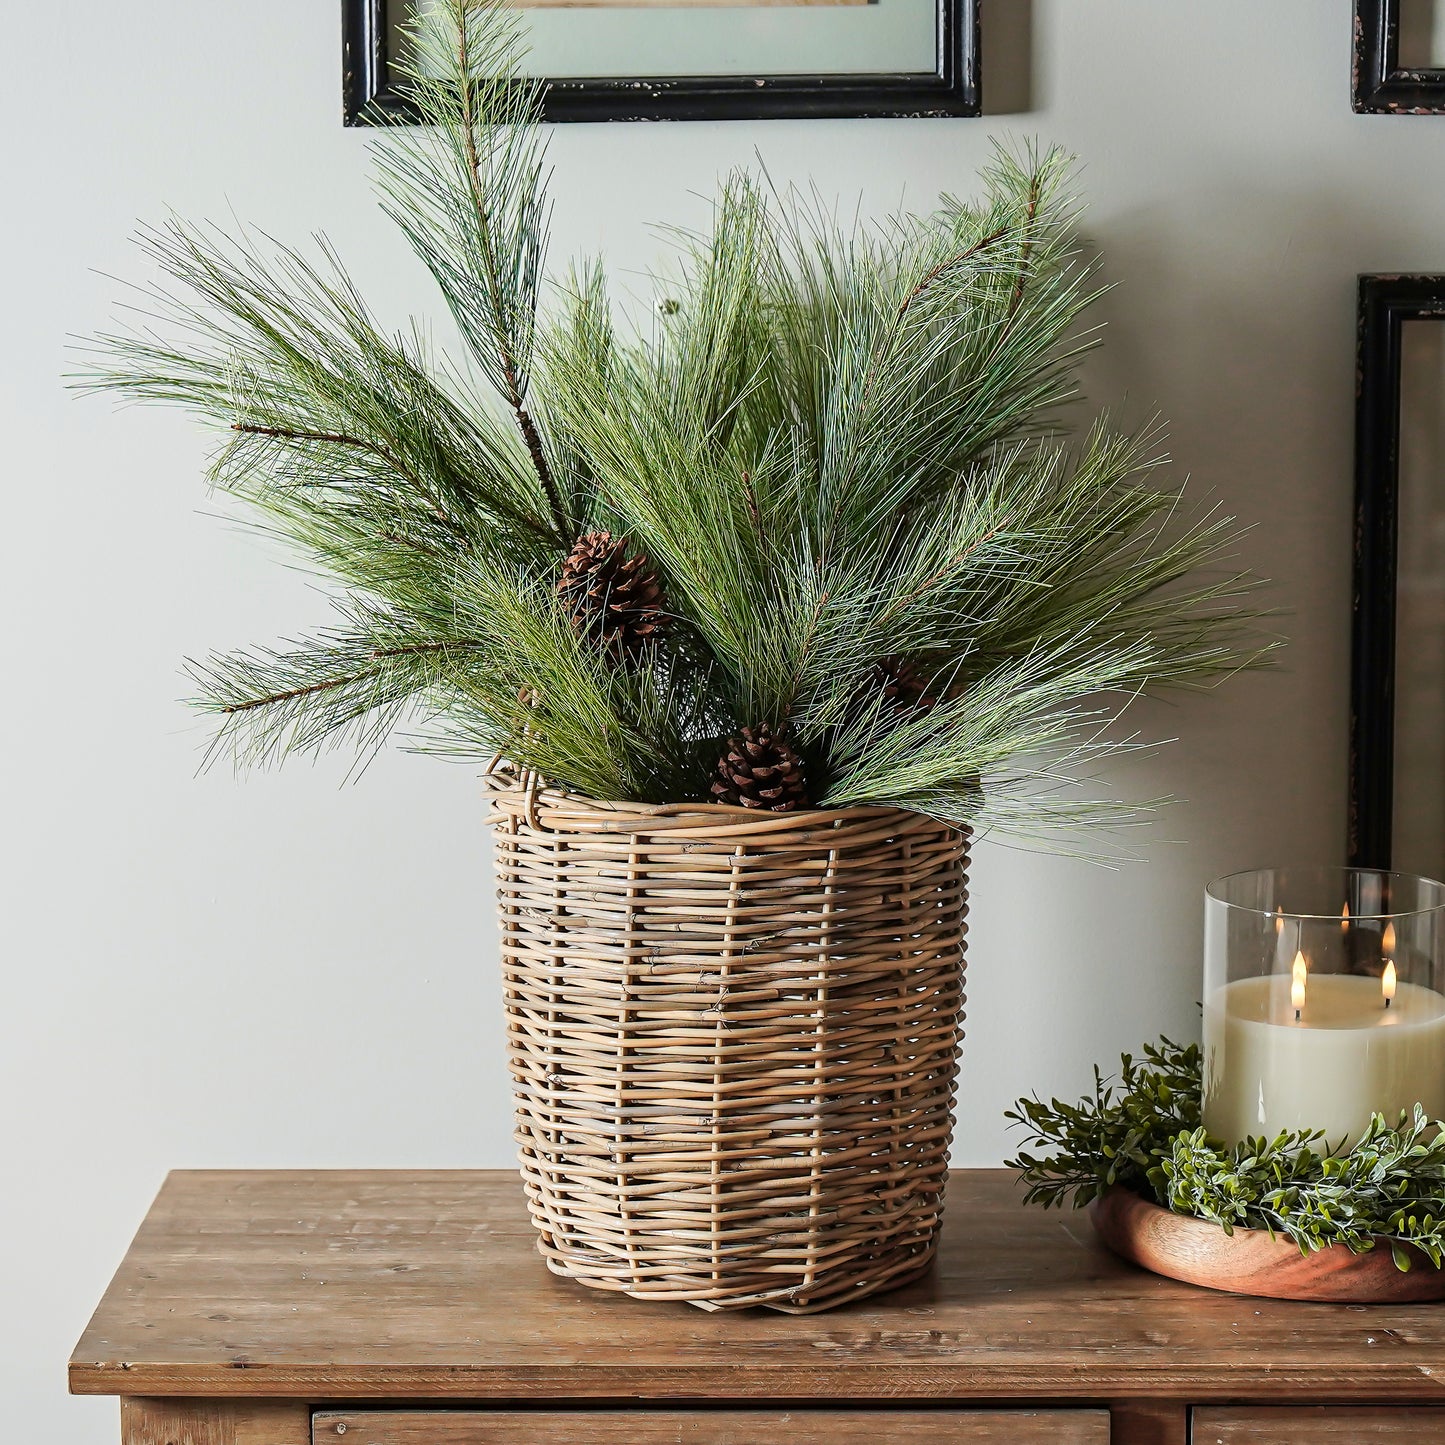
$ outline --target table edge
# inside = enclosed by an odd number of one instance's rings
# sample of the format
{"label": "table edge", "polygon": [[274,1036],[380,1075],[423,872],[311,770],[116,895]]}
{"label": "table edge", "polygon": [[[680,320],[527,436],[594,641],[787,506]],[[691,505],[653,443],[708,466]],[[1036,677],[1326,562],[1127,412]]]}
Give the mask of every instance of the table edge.
{"label": "table edge", "polygon": [[316,1401],[525,1399],[532,1403],[555,1399],[736,1402],[740,1397],[801,1401],[956,1400],[1018,1403],[1049,1399],[1062,1402],[1154,1399],[1206,1404],[1267,1395],[1271,1401],[1386,1399],[1405,1404],[1445,1403],[1445,1368],[1396,1360],[1350,1371],[1268,1367],[1241,1369],[1237,1362],[1201,1362],[1194,1358],[1183,1372],[1122,1364],[1106,1370],[1088,1359],[1070,1368],[1032,1368],[1017,1360],[1006,1370],[968,1365],[953,1367],[850,1363],[847,1368],[714,1366],[640,1371],[630,1366],[417,1367],[299,1368],[245,1365],[223,1368],[72,1362],[69,1373],[70,1394],[210,1398],[305,1399]]}

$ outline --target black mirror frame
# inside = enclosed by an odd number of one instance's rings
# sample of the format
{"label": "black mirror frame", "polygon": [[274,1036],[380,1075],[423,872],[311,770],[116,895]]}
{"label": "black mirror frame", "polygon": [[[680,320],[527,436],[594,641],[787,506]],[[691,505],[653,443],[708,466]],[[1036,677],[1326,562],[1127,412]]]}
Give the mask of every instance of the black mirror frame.
{"label": "black mirror frame", "polygon": [[[672,77],[572,79],[550,81],[545,103],[545,119],[555,122],[634,120],[721,120],[767,118],[912,117],[968,117],[980,115],[979,0],[937,0],[938,65],[935,74],[785,75],[762,77]],[[408,124],[416,119],[390,73],[387,52],[386,0],[342,0],[344,124],[351,126],[379,123]]]}
{"label": "black mirror frame", "polygon": [[1398,66],[1398,45],[1402,0],[1355,0],[1352,84],[1352,105],[1355,112],[1405,115],[1445,113],[1445,68],[1407,69]]}
{"label": "black mirror frame", "polygon": [[1402,325],[1407,320],[1430,319],[1445,321],[1445,274],[1360,275],[1358,286],[1358,342],[1356,384],[1355,495],[1347,853],[1351,866],[1389,868],[1392,863],[1399,467]]}

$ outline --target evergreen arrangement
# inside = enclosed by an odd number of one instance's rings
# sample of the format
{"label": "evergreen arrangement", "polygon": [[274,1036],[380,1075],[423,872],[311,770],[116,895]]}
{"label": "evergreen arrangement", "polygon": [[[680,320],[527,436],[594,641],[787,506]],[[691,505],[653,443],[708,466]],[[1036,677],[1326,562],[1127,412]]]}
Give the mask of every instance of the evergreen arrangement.
{"label": "evergreen arrangement", "polygon": [[284,646],[229,653],[195,666],[200,706],[218,719],[217,741],[251,764],[341,743],[367,752],[406,721],[428,748],[464,758],[503,757],[565,788],[602,799],[719,801],[764,810],[888,803],[961,823],[1034,828],[1131,814],[1091,795],[1100,761],[1135,744],[1108,726],[1140,690],[1207,683],[1260,658],[1248,578],[1227,562],[1237,529],[1163,479],[1159,430],[1125,433],[1100,419],[1074,444],[1059,429],[1081,358],[1097,338],[1083,318],[1102,290],[1080,252],[1069,160],[1057,151],[998,151],[975,202],[943,197],[934,213],[847,226],[815,199],[739,172],[723,181],[704,233],[668,232],[670,257],[640,322],[613,301],[599,260],[548,273],[549,174],[539,84],[524,78],[516,17],[489,0],[436,0],[411,27],[405,73],[424,125],[378,134],[375,153],[383,205],[435,279],[465,348],[460,358],[439,357],[419,326],[393,332],[372,313],[327,243],[311,258],[265,239],[172,221],[141,238],[159,275],[132,330],[100,338],[83,386],[187,407],[224,431],[210,480],[305,554],[333,584],[335,625]]}
{"label": "evergreen arrangement", "polygon": [[1207,1135],[1201,1121],[1201,1050],[1166,1040],[1145,1048],[1142,1061],[1123,1054],[1117,1089],[1096,1070],[1094,1093],[1075,1104],[1024,1098],[1006,1116],[1027,1133],[1027,1144],[1051,1150],[1044,1156],[1023,1150],[1009,1166],[1021,1170],[1028,1203],[1083,1206],[1110,1189],[1122,1187],[1177,1213],[1207,1219],[1232,1234],[1235,1227],[1263,1230],[1293,1240],[1305,1254],[1338,1243],[1360,1254],[1388,1242],[1398,1269],[1409,1270],[1411,1245],[1439,1268],[1445,1255],[1445,1125],[1431,1122],[1419,1108],[1391,1126],[1377,1113],[1366,1132],[1349,1150],[1330,1146],[1319,1131],[1284,1132],[1272,1140],[1257,1137],[1231,1147]]}

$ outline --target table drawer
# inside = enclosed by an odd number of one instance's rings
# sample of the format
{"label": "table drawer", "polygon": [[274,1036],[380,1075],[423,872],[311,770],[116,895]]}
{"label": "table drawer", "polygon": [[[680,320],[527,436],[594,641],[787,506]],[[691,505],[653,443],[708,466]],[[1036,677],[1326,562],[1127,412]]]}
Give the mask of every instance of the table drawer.
{"label": "table drawer", "polygon": [[885,1445],[1087,1445],[1109,1445],[1109,1416],[1104,1410],[981,1411],[967,1410],[822,1410],[769,1408],[756,1410],[608,1410],[570,1411],[382,1410],[317,1412],[313,1418],[313,1445]]}
{"label": "table drawer", "polygon": [[1362,1442],[1381,1442],[1385,1445],[1445,1445],[1445,1409],[1429,1407],[1389,1406],[1354,1407],[1326,1406],[1318,1407],[1201,1407],[1192,1411],[1192,1445],[1358,1445]]}

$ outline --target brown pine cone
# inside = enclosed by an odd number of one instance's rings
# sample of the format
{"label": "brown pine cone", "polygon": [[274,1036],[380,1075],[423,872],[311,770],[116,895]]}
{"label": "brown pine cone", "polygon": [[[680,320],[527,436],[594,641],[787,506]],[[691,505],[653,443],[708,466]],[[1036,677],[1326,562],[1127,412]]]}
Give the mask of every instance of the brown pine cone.
{"label": "brown pine cone", "polygon": [[883,694],[885,706],[898,714],[931,709],[941,699],[930,690],[933,679],[932,674],[918,663],[897,655],[889,655],[874,666],[874,678],[876,686]]}
{"label": "brown pine cone", "polygon": [[717,776],[710,787],[713,801],[747,808],[777,812],[790,812],[809,806],[802,760],[785,738],[776,736],[767,723],[753,727],[743,727],[738,735],[728,739],[717,765]]}
{"label": "brown pine cone", "polygon": [[924,666],[898,655],[891,655],[875,663],[855,692],[849,704],[847,720],[849,726],[866,720],[871,731],[881,729],[890,730],[917,714],[929,710],[940,701],[940,696],[932,690],[933,674]]}
{"label": "brown pine cone", "polygon": [[609,531],[595,531],[580,537],[565,560],[558,586],[559,595],[577,633],[617,663],[635,663],[645,648],[656,640],[661,629],[665,599],[660,580],[645,554],[628,555],[628,540],[624,537],[614,538]]}

